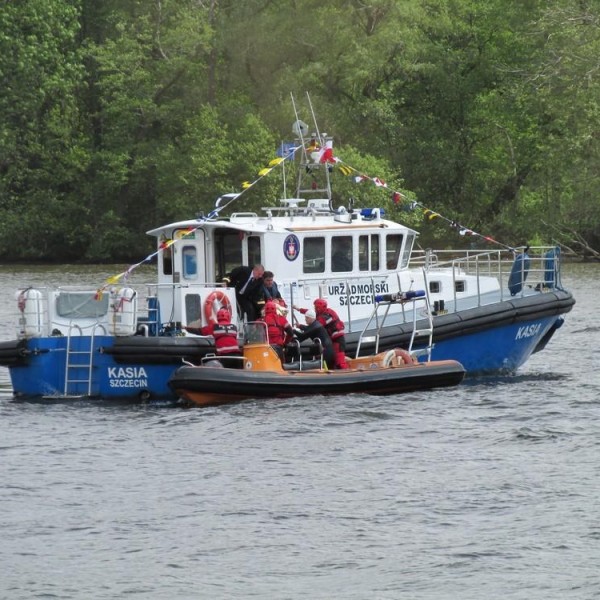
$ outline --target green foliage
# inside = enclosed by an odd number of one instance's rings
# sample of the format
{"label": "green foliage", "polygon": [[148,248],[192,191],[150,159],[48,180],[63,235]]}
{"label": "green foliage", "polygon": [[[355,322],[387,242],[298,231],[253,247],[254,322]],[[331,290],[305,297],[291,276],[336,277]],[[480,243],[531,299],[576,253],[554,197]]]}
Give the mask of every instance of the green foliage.
{"label": "green foliage", "polygon": [[[82,92],[84,72],[80,60],[78,2],[55,2],[48,0],[33,0],[25,3],[3,3],[0,13],[0,70],[3,92],[0,98],[0,228],[0,252],[6,256],[18,258],[39,258],[58,248],[59,255],[80,254],[82,239],[75,229],[82,211],[79,201],[79,191],[90,157],[85,137],[80,130],[81,117],[77,97]],[[23,247],[15,247],[15,231],[32,231]]]}
{"label": "green foliage", "polygon": [[[570,228],[600,245],[600,92],[596,66],[600,48],[600,12],[592,0],[524,0],[515,4],[499,0],[332,0],[287,0],[283,2],[215,0],[163,0],[154,3],[135,0],[30,0],[0,3],[0,256],[5,259],[126,260],[145,256],[150,247],[145,231],[165,222],[209,212],[220,194],[242,191],[274,157],[278,143],[291,138],[290,125],[297,118],[324,127],[335,136],[336,154],[359,172],[386,180],[388,189],[358,183],[335,168],[332,173],[336,205],[346,205],[350,196],[360,205],[383,206],[389,214],[420,230],[432,242],[453,244],[447,228],[422,220],[421,212],[405,212],[410,203],[391,204],[391,189],[467,226],[511,244],[549,237],[561,227]],[[280,198],[283,169],[277,167],[231,205],[231,210],[258,210]],[[15,244],[15,231],[30,231],[25,243]]]}

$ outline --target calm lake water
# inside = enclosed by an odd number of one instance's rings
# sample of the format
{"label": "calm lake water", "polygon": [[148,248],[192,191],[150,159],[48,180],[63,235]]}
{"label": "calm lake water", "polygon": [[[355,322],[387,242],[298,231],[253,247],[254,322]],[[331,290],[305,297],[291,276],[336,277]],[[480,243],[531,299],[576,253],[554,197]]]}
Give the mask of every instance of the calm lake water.
{"label": "calm lake water", "polygon": [[[562,282],[574,291],[578,303],[548,347],[514,376],[469,380],[458,388],[382,398],[359,395],[264,402],[252,401],[232,406],[204,409],[81,402],[13,402],[7,372],[0,368],[0,598],[13,600],[38,598],[83,599],[320,599],[367,600],[597,599],[600,594],[600,333],[598,304],[600,265],[570,265]],[[14,337],[15,325],[7,320],[14,309],[14,291],[17,286],[83,280],[99,285],[122,267],[0,268],[0,340]]]}

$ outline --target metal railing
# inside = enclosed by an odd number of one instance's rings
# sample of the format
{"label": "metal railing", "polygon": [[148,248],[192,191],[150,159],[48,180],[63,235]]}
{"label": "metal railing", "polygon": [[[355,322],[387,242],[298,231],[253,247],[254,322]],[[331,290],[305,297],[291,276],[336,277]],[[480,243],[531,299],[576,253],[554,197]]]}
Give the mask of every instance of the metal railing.
{"label": "metal railing", "polygon": [[[458,283],[461,277],[474,275],[477,285],[478,306],[484,304],[482,296],[485,292],[480,289],[480,284],[483,277],[495,278],[498,282],[500,301],[516,296],[523,296],[534,291],[546,291],[550,289],[561,289],[560,268],[560,250],[554,246],[536,246],[538,247],[519,248],[514,252],[506,249],[489,251],[467,250],[444,250],[440,251],[424,250],[414,250],[409,267],[423,267],[430,278],[436,271],[451,271],[454,291],[454,299],[456,304]],[[521,256],[522,268],[515,266]]]}

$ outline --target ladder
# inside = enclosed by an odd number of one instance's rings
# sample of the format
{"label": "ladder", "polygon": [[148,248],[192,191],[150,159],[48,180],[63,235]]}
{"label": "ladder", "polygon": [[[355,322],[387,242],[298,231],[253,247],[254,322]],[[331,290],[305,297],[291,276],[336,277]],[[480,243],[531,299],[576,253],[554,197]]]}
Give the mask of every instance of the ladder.
{"label": "ladder", "polygon": [[[430,362],[433,343],[433,317],[431,310],[428,291],[424,290],[415,292],[411,291],[384,295],[380,298],[375,298],[375,303],[373,313],[365,325],[357,343],[356,357],[359,358],[362,344],[374,344],[374,354],[378,353],[381,333],[392,306],[400,306],[403,314],[405,304],[410,304],[412,313],[412,324],[411,335],[408,347],[408,352],[415,357],[427,355],[427,361]],[[417,328],[419,313],[417,309],[417,303],[425,303],[425,308],[421,316],[425,321],[421,328]],[[378,322],[374,335],[365,335],[373,321]],[[415,343],[420,346],[425,342],[423,336],[426,336],[425,348],[413,349]],[[379,308],[383,308],[383,315],[378,317]]]}
{"label": "ladder", "polygon": [[[95,323],[89,336],[84,336],[81,327],[78,325],[71,323],[68,330],[67,339],[65,368],[64,389],[64,397],[71,397],[92,396],[93,372],[93,364],[94,342],[96,331],[99,328],[104,331],[104,326]],[[73,335],[74,331],[79,332],[78,336]],[[74,338],[78,340],[78,343],[74,343]],[[80,390],[85,387],[85,393]]]}
{"label": "ladder", "polygon": [[[417,313],[416,306],[413,306],[413,326],[410,340],[408,350],[409,353],[416,357],[426,355],[428,363],[431,359],[431,353],[433,345],[433,317],[430,306],[428,293],[426,295],[418,300],[424,300],[426,307],[424,313],[424,315],[426,322],[425,326],[420,329],[417,328]],[[427,342],[425,348],[417,350],[412,350],[416,339],[427,335]]]}
{"label": "ladder", "polygon": [[[414,299],[413,304],[413,326],[410,340],[408,350],[413,356],[417,357],[427,355],[427,362],[431,361],[431,356],[433,345],[433,315],[431,309],[429,294],[429,284],[425,268],[422,268],[423,278],[425,285],[425,295]],[[415,301],[421,300],[425,305],[424,316],[426,321],[426,325],[420,329],[417,328],[417,311]],[[418,350],[413,350],[413,345],[416,339],[427,335],[427,342],[425,347]]]}

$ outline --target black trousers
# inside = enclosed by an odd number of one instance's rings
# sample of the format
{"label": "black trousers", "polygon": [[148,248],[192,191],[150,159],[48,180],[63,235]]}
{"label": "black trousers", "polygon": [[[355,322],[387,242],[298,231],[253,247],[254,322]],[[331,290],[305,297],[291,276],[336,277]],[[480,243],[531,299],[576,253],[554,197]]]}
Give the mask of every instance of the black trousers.
{"label": "black trousers", "polygon": [[253,321],[257,320],[258,316],[256,308],[253,302],[249,298],[242,296],[237,295],[237,300],[238,304],[240,307],[242,312],[242,316],[246,317],[247,321]]}

